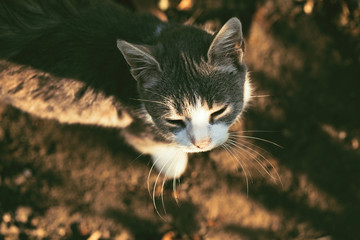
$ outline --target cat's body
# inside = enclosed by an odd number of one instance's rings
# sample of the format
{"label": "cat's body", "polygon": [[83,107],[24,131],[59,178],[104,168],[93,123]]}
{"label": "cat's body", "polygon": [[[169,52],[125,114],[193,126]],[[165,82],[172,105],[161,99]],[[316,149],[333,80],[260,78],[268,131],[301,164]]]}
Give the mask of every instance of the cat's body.
{"label": "cat's body", "polygon": [[207,151],[224,143],[228,137],[228,129],[239,117],[249,99],[249,89],[246,66],[243,62],[243,42],[240,22],[235,18],[229,20],[217,34],[213,35],[198,28],[162,22],[151,16],[135,16],[110,1],[89,0],[64,0],[60,1],[40,0],[5,0],[0,2],[0,98],[23,110],[41,117],[53,118],[65,123],[92,124],[119,128],[127,141],[138,151],[152,156],[155,167],[166,176],[178,178],[185,170],[188,152]]}

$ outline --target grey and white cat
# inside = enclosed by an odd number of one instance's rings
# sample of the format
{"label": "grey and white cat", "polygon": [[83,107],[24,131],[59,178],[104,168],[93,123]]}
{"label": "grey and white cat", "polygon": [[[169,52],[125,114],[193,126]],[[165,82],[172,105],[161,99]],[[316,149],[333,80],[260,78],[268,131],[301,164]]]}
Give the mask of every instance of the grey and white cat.
{"label": "grey and white cat", "polygon": [[244,47],[241,23],[237,18],[231,18],[215,35],[196,27],[161,22],[152,16],[138,16],[125,10],[113,2],[93,0],[89,1],[77,0],[48,1],[42,0],[13,0],[0,2],[0,99],[39,117],[56,119],[64,123],[94,124],[102,126],[119,128],[126,141],[141,153],[150,154],[157,170],[168,177],[175,178],[180,177],[186,169],[188,158],[188,153],[208,151],[225,143],[229,136],[229,127],[239,119],[249,100],[251,91],[246,65],[243,60]]}

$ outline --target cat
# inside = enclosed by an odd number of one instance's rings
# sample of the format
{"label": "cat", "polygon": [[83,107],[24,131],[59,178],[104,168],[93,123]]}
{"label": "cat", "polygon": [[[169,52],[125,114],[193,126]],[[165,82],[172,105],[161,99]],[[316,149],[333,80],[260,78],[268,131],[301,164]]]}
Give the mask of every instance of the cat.
{"label": "cat", "polygon": [[188,160],[188,153],[209,151],[225,143],[229,136],[229,129],[240,117],[246,108],[251,97],[251,86],[246,65],[244,61],[244,42],[241,22],[234,17],[227,21],[217,33],[210,33],[198,27],[163,22],[152,16],[135,14],[108,0],[1,0],[0,8],[0,99],[22,110],[43,118],[51,118],[67,124],[77,123],[119,128],[124,139],[139,152],[151,155],[154,167],[168,178],[179,178],[185,171]]}

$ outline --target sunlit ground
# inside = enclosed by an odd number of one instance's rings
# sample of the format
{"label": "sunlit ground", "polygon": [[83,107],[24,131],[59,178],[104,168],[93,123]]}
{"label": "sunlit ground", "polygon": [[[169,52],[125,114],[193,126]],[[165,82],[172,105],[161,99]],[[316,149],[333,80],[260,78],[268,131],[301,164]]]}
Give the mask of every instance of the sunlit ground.
{"label": "sunlit ground", "polygon": [[[182,21],[190,20],[216,28],[233,16],[239,17],[243,24],[247,49],[246,58],[255,88],[253,104],[244,115],[243,122],[232,129],[249,137],[239,137],[225,149],[221,148],[208,153],[192,155],[187,171],[174,188],[172,181],[162,185],[162,177],[154,192],[156,197],[153,203],[147,187],[147,178],[151,165],[147,156],[140,156],[122,143],[117,130],[74,125],[64,126],[52,121],[37,119],[4,104],[0,106],[0,239],[163,239],[319,239],[324,240],[347,239],[359,239],[360,187],[360,123],[359,106],[360,100],[359,61],[360,51],[359,4],[348,1],[296,1],[285,3],[281,1],[263,1],[249,3],[223,2],[224,9],[212,8],[211,2],[188,1],[194,5],[183,4],[183,9],[167,8],[167,18]],[[157,180],[157,173],[153,172],[149,179],[150,187]]]}

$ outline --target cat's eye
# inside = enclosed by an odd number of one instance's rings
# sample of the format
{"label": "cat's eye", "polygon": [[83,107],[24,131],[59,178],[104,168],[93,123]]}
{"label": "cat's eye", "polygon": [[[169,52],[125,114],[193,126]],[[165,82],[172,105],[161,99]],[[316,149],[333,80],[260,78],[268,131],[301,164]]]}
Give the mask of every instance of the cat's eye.
{"label": "cat's eye", "polygon": [[224,106],[224,107],[214,112],[210,115],[210,121],[212,122],[226,111],[227,107],[228,106]]}
{"label": "cat's eye", "polygon": [[166,119],[166,122],[170,124],[171,125],[178,127],[180,127],[184,128],[186,125],[184,121],[180,119]]}

